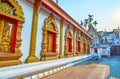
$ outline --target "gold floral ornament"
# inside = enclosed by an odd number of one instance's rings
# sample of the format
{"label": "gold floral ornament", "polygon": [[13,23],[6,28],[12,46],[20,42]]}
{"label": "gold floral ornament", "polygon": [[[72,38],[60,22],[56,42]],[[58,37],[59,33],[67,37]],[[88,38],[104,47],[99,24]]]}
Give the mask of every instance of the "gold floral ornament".
{"label": "gold floral ornament", "polygon": [[4,23],[6,27],[4,27],[3,32],[1,36],[1,40],[0,41],[1,41],[0,46],[0,51],[5,52],[10,52],[10,37],[11,39],[10,30],[10,26],[8,22],[6,20],[5,23]]}
{"label": "gold floral ornament", "polygon": [[22,10],[22,8],[18,2],[19,1],[13,0],[1,0],[0,5],[0,13],[14,18],[24,21],[24,14]]}

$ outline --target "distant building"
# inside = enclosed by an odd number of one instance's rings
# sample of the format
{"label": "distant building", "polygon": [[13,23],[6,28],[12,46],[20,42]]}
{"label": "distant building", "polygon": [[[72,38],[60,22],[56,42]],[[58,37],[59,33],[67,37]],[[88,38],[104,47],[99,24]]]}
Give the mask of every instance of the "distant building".
{"label": "distant building", "polygon": [[117,54],[116,55],[120,54],[119,52],[120,52],[119,48],[120,50],[120,29],[119,28],[117,29],[112,29],[114,30],[110,32],[102,31],[98,32],[100,36],[100,46],[104,46],[102,47],[107,46],[111,47],[110,48],[110,51],[111,55]]}
{"label": "distant building", "polygon": [[120,41],[119,43],[120,39],[120,29],[112,29],[114,30],[110,32],[102,31],[98,32],[101,38],[100,39],[100,44],[108,44],[112,46],[115,46],[120,45]]}
{"label": "distant building", "polygon": [[100,41],[99,40],[100,36],[98,32],[97,33],[97,29],[95,29],[93,24],[90,23],[88,26],[88,33],[95,39],[91,40],[90,49],[91,47],[91,54],[92,52],[93,56],[97,56],[96,55],[100,58],[101,58],[101,54],[99,44],[100,46]]}

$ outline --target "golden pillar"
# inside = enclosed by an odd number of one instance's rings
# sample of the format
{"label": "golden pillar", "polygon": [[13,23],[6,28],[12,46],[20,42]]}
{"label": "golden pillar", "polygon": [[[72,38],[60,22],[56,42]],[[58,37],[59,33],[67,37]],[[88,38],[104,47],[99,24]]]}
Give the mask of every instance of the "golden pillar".
{"label": "golden pillar", "polygon": [[88,54],[88,39],[86,37],[86,54]]}
{"label": "golden pillar", "polygon": [[63,57],[62,52],[62,48],[63,44],[62,46],[63,40],[63,27],[65,23],[65,21],[66,20],[62,19],[60,25],[60,42],[59,46],[60,44],[59,53],[59,58],[62,58]]}
{"label": "golden pillar", "polygon": [[76,54],[76,49],[75,51],[76,47],[76,35],[77,29],[75,27],[73,30],[73,56],[77,55]]}
{"label": "golden pillar", "polygon": [[34,0],[34,9],[33,14],[32,27],[31,38],[30,47],[30,51],[29,56],[26,60],[27,63],[36,62],[40,61],[39,60],[35,55],[36,45],[36,39],[37,33],[38,19],[38,14],[40,9],[42,5],[42,4],[41,0]]}
{"label": "golden pillar", "polygon": [[88,55],[90,52],[90,39],[88,39]]}
{"label": "golden pillar", "polygon": [[83,41],[83,34],[81,32],[81,52],[82,56],[84,52]]}

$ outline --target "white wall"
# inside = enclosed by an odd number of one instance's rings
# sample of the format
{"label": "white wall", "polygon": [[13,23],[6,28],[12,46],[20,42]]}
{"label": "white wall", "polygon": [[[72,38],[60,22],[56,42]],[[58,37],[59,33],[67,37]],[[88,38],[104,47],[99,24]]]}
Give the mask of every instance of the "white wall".
{"label": "white wall", "polygon": [[23,0],[18,0],[19,4],[22,6],[24,14],[25,19],[25,23],[23,25],[22,33],[22,37],[23,41],[22,39],[22,44],[21,48],[23,55],[21,58],[22,62],[24,63],[29,54],[30,42],[31,30],[32,22],[33,8],[30,4]]}
{"label": "white wall", "polygon": [[37,57],[40,59],[40,54],[42,46],[42,37],[43,39],[42,33],[42,29],[44,25],[44,19],[48,17],[49,15],[49,14],[42,10],[40,10],[38,17],[38,25],[37,34],[36,47],[36,52],[35,52]]}
{"label": "white wall", "polygon": [[60,42],[60,20],[54,17],[55,21],[57,25],[58,29],[57,42],[57,49],[56,52],[57,50],[59,54]]}

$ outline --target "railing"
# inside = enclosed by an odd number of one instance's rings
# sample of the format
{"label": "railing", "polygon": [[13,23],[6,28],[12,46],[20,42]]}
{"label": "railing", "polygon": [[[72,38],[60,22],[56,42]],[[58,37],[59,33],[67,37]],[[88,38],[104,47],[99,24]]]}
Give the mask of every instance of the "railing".
{"label": "railing", "polygon": [[10,67],[0,68],[0,79],[8,79],[6,78],[13,79],[22,79],[20,78],[29,79],[38,79],[38,78],[40,79],[48,76],[58,72],[72,66],[77,63],[84,61],[90,58],[92,56],[90,55],[86,55],[84,56],[80,56],[69,58],[64,58],[56,60],[47,61],[34,63],[29,64],[25,64],[17,66]]}

